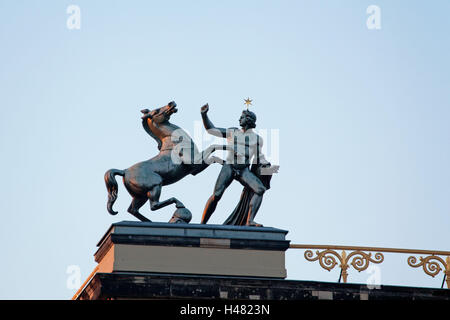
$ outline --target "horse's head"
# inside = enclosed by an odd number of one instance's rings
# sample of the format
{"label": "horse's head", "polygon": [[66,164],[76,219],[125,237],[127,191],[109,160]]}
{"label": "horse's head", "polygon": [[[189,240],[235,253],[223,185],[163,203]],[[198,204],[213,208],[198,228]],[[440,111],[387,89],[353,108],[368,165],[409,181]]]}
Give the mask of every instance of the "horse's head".
{"label": "horse's head", "polygon": [[167,105],[157,109],[151,110],[145,109],[140,111],[144,114],[141,119],[145,119],[150,118],[154,124],[160,124],[168,121],[173,113],[175,113],[178,111],[176,107],[176,102],[172,101],[167,104]]}

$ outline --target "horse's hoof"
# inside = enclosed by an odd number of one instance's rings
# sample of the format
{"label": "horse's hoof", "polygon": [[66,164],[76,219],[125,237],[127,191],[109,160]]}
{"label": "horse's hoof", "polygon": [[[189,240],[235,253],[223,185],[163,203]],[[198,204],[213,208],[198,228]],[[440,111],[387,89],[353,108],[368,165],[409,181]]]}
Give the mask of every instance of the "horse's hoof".
{"label": "horse's hoof", "polygon": [[185,208],[184,204],[178,200],[176,200],[175,204],[176,208],[181,209],[181,208]]}
{"label": "horse's hoof", "polygon": [[190,222],[192,218],[192,214],[191,213],[187,208],[183,207],[181,208],[177,208],[169,222],[170,223],[184,223],[186,224]]}
{"label": "horse's hoof", "polygon": [[138,219],[143,222],[152,222],[152,221],[141,214],[137,211],[127,211],[131,214]]}

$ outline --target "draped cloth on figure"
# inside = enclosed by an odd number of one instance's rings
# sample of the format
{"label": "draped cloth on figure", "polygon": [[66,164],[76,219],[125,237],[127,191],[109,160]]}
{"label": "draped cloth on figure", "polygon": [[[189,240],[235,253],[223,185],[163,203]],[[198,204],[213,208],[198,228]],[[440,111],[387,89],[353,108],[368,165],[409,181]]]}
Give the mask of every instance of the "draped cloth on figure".
{"label": "draped cloth on figure", "polygon": [[[247,221],[249,210],[250,201],[254,193],[250,188],[244,187],[243,191],[242,191],[240,200],[235,208],[231,214],[226,220],[223,224],[226,225],[234,225],[245,226]],[[259,171],[263,168],[261,164],[252,164],[250,171],[258,177],[266,189],[270,189],[270,181],[272,177],[272,174],[268,175],[261,175]]]}

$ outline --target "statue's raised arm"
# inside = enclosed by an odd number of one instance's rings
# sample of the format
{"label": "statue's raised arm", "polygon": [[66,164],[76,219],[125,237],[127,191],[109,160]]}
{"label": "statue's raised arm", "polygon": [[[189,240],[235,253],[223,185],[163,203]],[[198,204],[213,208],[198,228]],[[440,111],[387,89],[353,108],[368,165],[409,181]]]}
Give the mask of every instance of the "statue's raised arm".
{"label": "statue's raised arm", "polygon": [[227,129],[215,127],[209,118],[207,114],[209,110],[209,106],[210,105],[206,104],[205,105],[201,107],[201,114],[204,126],[208,133],[215,136],[220,137],[226,138],[227,133]]}

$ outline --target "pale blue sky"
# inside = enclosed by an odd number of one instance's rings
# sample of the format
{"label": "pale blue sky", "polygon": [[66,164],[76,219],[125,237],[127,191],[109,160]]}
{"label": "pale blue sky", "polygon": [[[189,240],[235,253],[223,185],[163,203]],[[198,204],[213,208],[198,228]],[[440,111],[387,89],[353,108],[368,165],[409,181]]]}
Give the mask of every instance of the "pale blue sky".
{"label": "pale blue sky", "polygon": [[[143,107],[159,107],[174,99],[180,107],[172,122],[192,132],[201,105],[209,101],[211,118],[218,126],[236,126],[246,96],[253,98],[258,128],[280,129],[280,173],[272,179],[272,189],[267,192],[257,220],[265,225],[287,229],[292,243],[336,244],[449,250],[450,204],[450,121],[449,1],[384,1],[380,0],[300,1],[35,1],[0,0],[0,107],[0,141],[2,177],[0,192],[1,298],[69,299],[75,290],[66,289],[67,265],[80,265],[83,279],[94,269],[95,245],[112,222],[135,219],[125,212],[131,199],[121,184],[116,208],[121,212],[113,217],[107,213],[103,173],[110,168],[124,169],[157,153],[156,144],[141,128],[139,110]],[[217,164],[200,174],[163,189],[162,198],[178,196],[193,213],[193,222],[199,223],[204,204],[211,192],[220,168]],[[381,283],[439,287],[443,276],[433,279],[407,265],[405,255],[386,255],[381,270]],[[303,258],[303,251],[290,251],[287,255],[288,278],[295,279],[337,281],[338,269],[329,273]],[[237,201],[242,187],[234,182],[209,222],[222,223]],[[71,3],[81,7],[81,30],[68,30],[66,9]],[[373,3],[381,8],[381,30],[368,30],[366,8]],[[154,221],[168,221],[174,209],[168,208],[152,213],[146,205],[141,211]],[[349,281],[365,283],[369,274],[350,271]]]}

